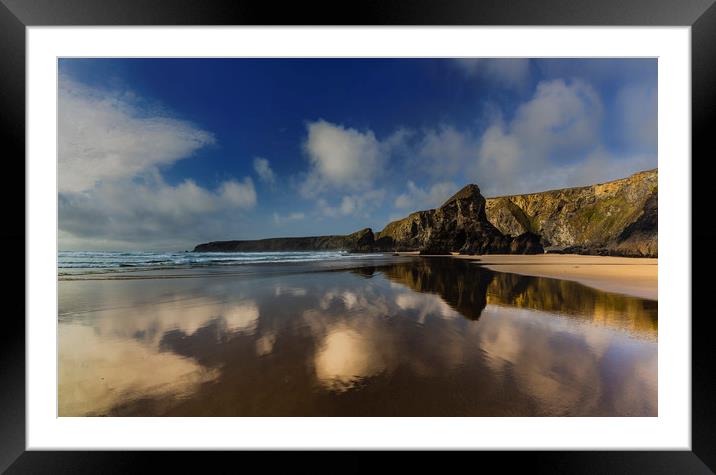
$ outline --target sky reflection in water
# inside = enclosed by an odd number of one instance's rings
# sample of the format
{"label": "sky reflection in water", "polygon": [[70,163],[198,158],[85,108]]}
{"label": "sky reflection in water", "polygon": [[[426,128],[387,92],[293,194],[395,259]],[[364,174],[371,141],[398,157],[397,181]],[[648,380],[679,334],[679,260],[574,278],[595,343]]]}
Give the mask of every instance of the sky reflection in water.
{"label": "sky reflection in water", "polygon": [[280,273],[258,271],[249,275],[178,279],[60,281],[59,370],[59,415],[206,416],[361,416],[464,416],[657,415],[657,302],[598,291],[572,282],[492,272],[461,260],[438,258],[336,271]]}

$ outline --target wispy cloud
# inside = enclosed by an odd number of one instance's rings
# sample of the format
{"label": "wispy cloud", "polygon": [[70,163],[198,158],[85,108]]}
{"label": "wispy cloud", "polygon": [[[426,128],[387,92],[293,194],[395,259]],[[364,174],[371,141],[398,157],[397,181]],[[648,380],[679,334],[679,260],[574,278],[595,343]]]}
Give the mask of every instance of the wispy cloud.
{"label": "wispy cloud", "polygon": [[[645,146],[633,153],[612,153],[602,135],[605,117],[605,108],[602,98],[592,86],[581,80],[568,80],[557,79],[538,83],[532,96],[517,106],[510,121],[498,112],[483,130],[467,128],[462,130],[444,125],[423,131],[414,153],[415,169],[424,171],[424,178],[433,186],[450,178],[458,182],[472,181],[479,184],[485,195],[498,195],[533,192],[547,189],[581,185],[617,178],[639,170],[656,166],[656,147]],[[639,111],[622,114],[630,138],[644,145],[656,140],[655,110],[649,108],[651,98],[649,90],[627,90],[620,95],[619,102]],[[396,203],[407,205],[411,198],[419,201],[427,192],[409,184],[408,188]]]}
{"label": "wispy cloud", "polygon": [[469,76],[481,77],[489,81],[498,87],[502,87],[520,90],[524,90],[529,86],[530,80],[530,60],[525,58],[464,58],[456,60],[456,64]]}
{"label": "wispy cloud", "polygon": [[188,158],[200,148],[215,143],[214,135],[187,122],[174,119],[165,115],[157,116],[136,106],[136,97],[119,91],[106,91],[88,87],[61,76],[59,99],[59,223],[61,248],[116,246],[124,248],[189,245],[201,236],[215,236],[229,228],[225,223],[236,222],[235,212],[253,208],[258,201],[252,178],[230,179],[218,184],[213,190],[202,187],[190,178],[175,184],[166,183],[159,169]]}
{"label": "wispy cloud", "polygon": [[286,215],[282,215],[278,213],[274,212],[273,215],[273,219],[274,223],[278,226],[282,226],[288,223],[305,219],[305,214],[302,212],[293,212]]}
{"label": "wispy cloud", "polygon": [[499,117],[485,130],[479,141],[478,159],[469,169],[473,179],[483,179],[485,193],[493,194],[507,194],[539,191],[545,188],[566,186],[564,171],[575,163],[579,163],[601,146],[600,130],[603,117],[603,104],[595,90],[585,82],[577,80],[566,82],[561,80],[539,82],[533,96],[518,107],[512,120],[508,122]]}
{"label": "wispy cloud", "polygon": [[276,182],[276,178],[275,174],[270,165],[269,160],[261,157],[256,157],[253,162],[253,166],[254,170],[258,176],[261,181],[273,187]]}
{"label": "wispy cloud", "polygon": [[[256,203],[256,196],[253,184],[249,177],[241,181],[226,181],[213,192],[201,187],[191,180],[186,180],[177,185],[170,185],[158,180],[145,183],[134,183],[129,180],[103,184],[91,190],[81,193],[61,193],[59,197],[59,215],[60,229],[78,238],[119,241],[124,242],[123,247],[189,246],[204,238],[212,239],[228,232],[238,232],[235,212],[252,208]],[[70,244],[73,239],[65,239],[65,244]]]}
{"label": "wispy cloud", "polygon": [[465,166],[468,161],[477,159],[478,149],[476,142],[470,131],[461,131],[450,125],[442,125],[436,128],[424,130],[415,152],[411,155],[416,158],[418,167],[437,179],[453,176],[464,171]]}
{"label": "wispy cloud", "polygon": [[58,140],[59,192],[79,192],[92,189],[97,183],[132,177],[154,167],[168,165],[191,156],[196,150],[215,142],[214,135],[187,122],[164,116],[147,116],[135,104],[132,95],[118,91],[106,91],[90,88],[61,75],[59,83],[58,108]]}
{"label": "wispy cloud", "polygon": [[335,205],[331,205],[326,199],[322,198],[318,199],[317,203],[317,207],[320,214],[327,217],[356,216],[369,217],[372,211],[374,211],[383,204],[386,194],[385,190],[381,189],[374,189],[365,191],[360,193],[343,195]]}
{"label": "wispy cloud", "polygon": [[440,182],[433,184],[427,188],[422,188],[418,186],[412,181],[408,181],[406,192],[399,195],[394,202],[396,208],[414,211],[415,210],[429,209],[438,207],[457,191],[458,187],[454,182]]}

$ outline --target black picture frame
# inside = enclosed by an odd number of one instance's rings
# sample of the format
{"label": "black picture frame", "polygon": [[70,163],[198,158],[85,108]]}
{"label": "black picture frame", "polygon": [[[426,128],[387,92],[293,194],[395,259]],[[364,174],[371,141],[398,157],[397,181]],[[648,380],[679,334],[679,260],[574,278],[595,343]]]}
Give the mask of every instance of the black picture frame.
{"label": "black picture frame", "polygon": [[[116,0],[103,2],[88,0],[0,0],[0,122],[6,153],[3,167],[8,185],[2,186],[5,222],[0,235],[6,254],[7,300],[17,305],[3,316],[4,327],[0,334],[0,469],[12,473],[129,473],[151,468],[145,462],[157,462],[162,453],[138,452],[52,452],[26,451],[25,404],[25,340],[25,303],[17,304],[25,289],[25,256],[30,250],[25,245],[25,208],[19,206],[18,196],[25,196],[25,78],[26,26],[137,25],[558,25],[691,26],[692,105],[692,157],[701,156],[700,162],[692,158],[692,249],[710,248],[716,236],[698,217],[707,216],[711,175],[703,167],[707,152],[713,156],[710,125],[716,115],[716,6],[713,0],[540,0],[481,1],[395,0],[369,0],[358,3],[315,1],[303,2],[162,0]],[[501,469],[524,467],[537,473],[715,473],[716,467],[716,399],[713,395],[716,373],[708,324],[711,316],[707,310],[697,311],[700,299],[692,299],[692,451],[648,451],[488,452],[455,454],[454,463],[481,464],[499,462]],[[355,471],[373,466],[372,453],[326,453],[324,467]],[[195,465],[228,461],[237,455],[231,452],[171,453],[171,461],[186,470]],[[706,295],[709,278],[698,279],[699,271],[708,269],[714,259],[712,251],[692,263],[692,296]],[[277,461],[270,453],[242,453],[242,465]],[[305,464],[315,470],[316,466],[302,453],[289,457],[293,469]],[[412,462],[424,466],[425,454],[412,454]],[[690,318],[691,315],[668,315],[664,318]]]}

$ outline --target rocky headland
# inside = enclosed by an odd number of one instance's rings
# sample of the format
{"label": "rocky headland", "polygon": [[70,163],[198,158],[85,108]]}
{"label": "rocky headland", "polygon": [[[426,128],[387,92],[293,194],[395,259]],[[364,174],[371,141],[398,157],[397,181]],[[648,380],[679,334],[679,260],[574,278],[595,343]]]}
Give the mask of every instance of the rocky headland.
{"label": "rocky headland", "polygon": [[297,237],[272,238],[257,240],[245,240],[217,241],[200,244],[194,248],[194,252],[270,252],[293,251],[319,251],[346,250],[354,252],[370,252],[374,250],[374,234],[369,227],[348,235],[340,235]]}
{"label": "rocky headland", "polygon": [[368,228],[346,235],[276,238],[257,240],[219,241],[200,244],[194,248],[194,252],[237,252],[343,250],[354,252],[387,252],[418,251],[422,254],[539,254],[548,252],[646,257],[656,257],[658,252],[657,173],[655,169],[638,173],[626,178],[596,185],[485,199],[476,184],[467,185],[436,209],[415,212],[402,219],[390,223],[377,233]]}
{"label": "rocky headland", "polygon": [[539,236],[544,247],[550,252],[638,257],[658,257],[658,170],[653,170],[636,173],[626,178],[596,185],[548,191],[538,193],[491,198],[487,200],[486,209],[488,220],[507,236],[516,236],[529,231]]}

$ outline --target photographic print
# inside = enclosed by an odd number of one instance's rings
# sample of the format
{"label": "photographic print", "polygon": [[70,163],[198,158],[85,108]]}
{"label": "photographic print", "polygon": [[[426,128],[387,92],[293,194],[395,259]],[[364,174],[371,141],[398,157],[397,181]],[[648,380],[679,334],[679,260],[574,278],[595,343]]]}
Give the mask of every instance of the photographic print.
{"label": "photographic print", "polygon": [[58,63],[58,416],[658,416],[658,267],[657,58],[59,58]]}

